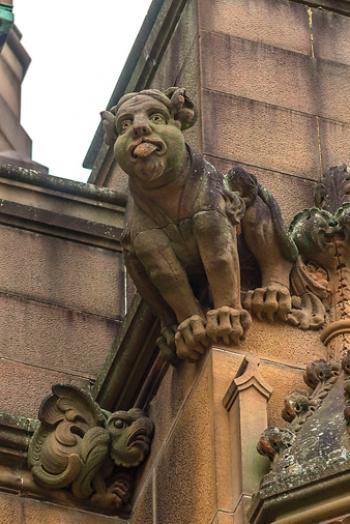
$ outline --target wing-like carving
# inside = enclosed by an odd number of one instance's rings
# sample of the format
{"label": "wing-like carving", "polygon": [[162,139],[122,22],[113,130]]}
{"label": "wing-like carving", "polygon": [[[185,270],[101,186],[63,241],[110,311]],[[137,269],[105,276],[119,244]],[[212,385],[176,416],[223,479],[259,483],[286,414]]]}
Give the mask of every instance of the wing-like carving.
{"label": "wing-like carving", "polygon": [[[85,457],[89,457],[89,450],[82,454],[82,449],[87,450],[90,442],[89,430],[99,428],[109,438],[108,432],[102,428],[105,418],[103,412],[90,396],[77,388],[69,385],[55,385],[52,389],[52,394],[43,401],[40,408],[38,417],[41,423],[34,434],[29,449],[28,458],[33,476],[39,484],[53,488],[60,488],[65,487],[72,483],[86,466]],[[105,456],[108,451],[108,444],[104,449]]]}
{"label": "wing-like carving", "polygon": [[110,512],[122,511],[131,498],[134,471],[145,459],[149,451],[154,425],[141,409],[133,409],[111,413],[100,408],[88,394],[71,385],[57,385],[52,387],[52,394],[43,401],[39,411],[39,424],[33,436],[29,447],[28,461],[34,480],[43,487],[49,489],[69,489],[76,498]]}

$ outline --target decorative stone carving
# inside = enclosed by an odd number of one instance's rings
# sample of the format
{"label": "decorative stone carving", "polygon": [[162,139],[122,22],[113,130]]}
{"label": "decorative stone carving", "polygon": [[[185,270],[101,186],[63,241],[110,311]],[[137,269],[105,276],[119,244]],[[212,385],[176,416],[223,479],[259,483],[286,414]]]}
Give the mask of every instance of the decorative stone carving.
{"label": "decorative stone carving", "polygon": [[[170,88],[164,92],[152,89],[125,95],[114,108],[102,113],[107,143],[113,146],[118,163],[129,176],[130,200],[123,245],[127,268],[139,292],[151,306],[161,320],[163,332],[158,344],[171,359],[174,346],[178,357],[196,362],[211,343],[236,344],[244,338],[251,321],[248,311],[261,319],[287,321],[292,311],[292,300],[289,289],[289,274],[297,253],[295,246],[286,233],[277,203],[255,178],[240,168],[234,168],[224,178],[202,156],[195,153],[186,145],[182,131],[192,126],[196,119],[196,110],[184,88]],[[258,263],[261,274],[261,287],[246,293],[243,310],[240,299],[240,267],[237,249],[237,237],[239,233]],[[300,319],[300,303],[292,320],[295,325],[306,325]]]}
{"label": "decorative stone carving", "polygon": [[260,438],[257,448],[258,452],[262,455],[266,456],[272,461],[275,457],[277,455],[282,453],[286,450],[291,447],[291,446],[295,440],[295,434],[290,430],[286,428],[270,427],[264,431]]}
{"label": "decorative stone carving", "polygon": [[305,392],[295,391],[286,398],[284,402],[284,407],[282,411],[282,418],[288,422],[292,422],[296,417],[305,417],[307,412],[314,408],[315,404],[309,397]]}
{"label": "decorative stone carving", "polygon": [[111,413],[100,408],[88,394],[71,385],[54,385],[52,389],[53,394],[47,397],[41,405],[38,416],[40,423],[31,440],[28,453],[28,463],[34,479],[39,485],[47,489],[68,489],[77,499],[98,507],[107,512],[121,514],[130,502],[135,471],[144,461],[149,451],[153,432],[153,423],[140,409],[133,409]]}
{"label": "decorative stone carving", "polygon": [[284,452],[291,447],[302,427],[309,417],[311,417],[320,406],[338,379],[340,372],[340,365],[333,361],[327,361],[320,359],[309,364],[304,375],[304,382],[312,389],[311,393],[296,391],[290,394],[285,400],[282,412],[282,417],[291,424],[288,429],[275,427],[269,428],[263,432],[257,447],[259,453],[267,456],[272,460],[276,458],[284,466],[288,461],[288,453]]}
{"label": "decorative stone carving", "polygon": [[315,202],[318,207],[307,209],[296,215],[290,227],[291,236],[298,248],[300,257],[292,272],[291,277],[292,288],[300,295],[304,293],[312,293],[313,301],[318,302],[313,307],[317,315],[322,314],[322,306],[327,314],[327,324],[321,335],[322,340],[329,350],[329,355],[341,358],[341,354],[350,346],[350,240],[349,232],[350,218],[349,190],[350,186],[349,169],[345,165],[332,168],[326,172],[316,190]]}

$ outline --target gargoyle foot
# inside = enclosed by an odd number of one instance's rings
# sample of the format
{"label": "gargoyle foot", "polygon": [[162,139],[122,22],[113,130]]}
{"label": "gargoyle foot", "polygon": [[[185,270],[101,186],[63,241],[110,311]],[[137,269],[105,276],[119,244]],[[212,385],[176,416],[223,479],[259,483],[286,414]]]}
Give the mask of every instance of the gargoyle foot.
{"label": "gargoyle foot", "polygon": [[223,306],[213,310],[209,310],[207,313],[207,326],[206,331],[209,338],[215,343],[222,343],[226,345],[236,345],[245,338],[245,334],[251,323],[251,318],[249,312],[243,309],[235,309],[228,306]]}
{"label": "gargoyle foot", "polygon": [[168,326],[162,328],[161,333],[157,340],[157,346],[163,358],[170,363],[175,366],[180,362],[176,354],[175,333],[176,335],[177,325],[172,325]]}
{"label": "gargoyle foot", "polygon": [[292,298],[292,309],[288,317],[288,322],[292,325],[304,330],[308,329],[312,329],[316,330],[321,328],[324,325],[326,313],[324,305],[318,297],[312,293],[305,293],[302,297],[294,296]]}
{"label": "gargoyle foot", "polygon": [[176,352],[178,358],[193,362],[197,361],[209,346],[209,341],[206,332],[206,324],[205,319],[198,315],[194,315],[180,323],[175,334]]}
{"label": "gargoyle foot", "polygon": [[281,284],[273,283],[271,285],[253,290],[246,293],[243,303],[243,306],[260,320],[266,320],[272,322],[276,320],[287,321],[288,315],[291,311],[292,305],[292,301],[289,289]]}
{"label": "gargoyle foot", "polygon": [[119,474],[113,481],[109,486],[106,486],[104,491],[96,493],[91,497],[91,502],[104,509],[119,510],[123,505],[127,504],[131,497],[132,487],[131,481],[131,477],[127,475]]}

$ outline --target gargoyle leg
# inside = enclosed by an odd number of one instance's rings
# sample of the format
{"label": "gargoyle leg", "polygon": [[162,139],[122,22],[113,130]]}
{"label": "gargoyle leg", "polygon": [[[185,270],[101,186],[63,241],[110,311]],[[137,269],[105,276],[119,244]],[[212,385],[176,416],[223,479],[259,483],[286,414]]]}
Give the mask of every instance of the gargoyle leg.
{"label": "gargoyle leg", "polygon": [[283,254],[283,247],[282,242],[288,242],[287,234],[284,239],[277,235],[275,224],[272,218],[270,209],[262,199],[258,196],[254,204],[248,208],[242,221],[242,228],[246,244],[254,255],[259,265],[262,276],[262,282],[261,287],[247,292],[243,303],[246,308],[260,319],[271,321],[276,319],[287,321],[292,307],[292,302],[289,287],[289,277],[292,264]]}
{"label": "gargoyle leg", "polygon": [[262,274],[262,287],[270,286],[273,282],[289,288],[289,277],[292,265],[293,264],[282,255],[280,242],[275,230],[269,207],[263,201],[259,196],[253,205],[248,208],[242,221],[242,226],[245,242],[257,260]]}
{"label": "gargoyle leg", "polygon": [[145,268],[138,258],[131,251],[125,251],[124,256],[125,264],[130,275],[139,292],[145,299],[148,303],[156,316],[161,319],[163,326],[170,326],[176,323],[176,319],[174,314],[161,295],[158,289],[153,285],[146,272]]}
{"label": "gargoyle leg", "polygon": [[239,263],[236,240],[236,231],[227,218],[221,212],[213,211],[198,212],[194,217],[194,232],[213,298],[214,304],[214,309],[207,312],[207,319],[206,334],[213,343],[236,344],[245,337],[245,333],[249,326],[251,321],[249,313],[242,309],[240,301],[240,276]]}
{"label": "gargoyle leg", "polygon": [[194,315],[204,316],[199,304],[194,295],[186,273],[180,262],[172,249],[170,241],[163,231],[154,229],[139,233],[136,238],[134,244],[135,252],[137,256],[142,263],[150,280],[155,286],[165,301],[175,313],[179,323]]}
{"label": "gargoyle leg", "polygon": [[214,307],[228,306],[234,308],[240,308],[240,275],[239,262],[236,241],[236,233],[234,228],[224,216],[219,211],[204,211],[196,214],[194,218],[194,232],[213,298]]}

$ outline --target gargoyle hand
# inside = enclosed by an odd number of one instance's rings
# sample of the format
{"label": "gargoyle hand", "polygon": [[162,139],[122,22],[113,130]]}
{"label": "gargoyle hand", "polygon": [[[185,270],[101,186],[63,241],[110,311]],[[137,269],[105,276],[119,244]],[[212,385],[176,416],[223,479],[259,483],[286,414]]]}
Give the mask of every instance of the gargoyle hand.
{"label": "gargoyle hand", "polygon": [[211,341],[215,343],[222,343],[226,345],[236,345],[245,338],[245,334],[251,323],[251,319],[249,313],[243,309],[236,309],[226,306],[224,306],[219,308],[207,311],[207,326],[206,328],[207,334]]}
{"label": "gargoyle hand", "polygon": [[292,301],[289,289],[284,285],[277,283],[273,283],[265,287],[259,288],[247,292],[243,301],[243,306],[260,320],[266,320],[271,322],[278,320],[287,321],[289,313],[291,312],[292,306]]}
{"label": "gargoyle hand", "polygon": [[175,337],[176,349],[177,356],[181,359],[185,359],[193,362],[197,361],[209,346],[209,340],[207,336],[205,319],[198,315],[194,315],[179,324]]}

